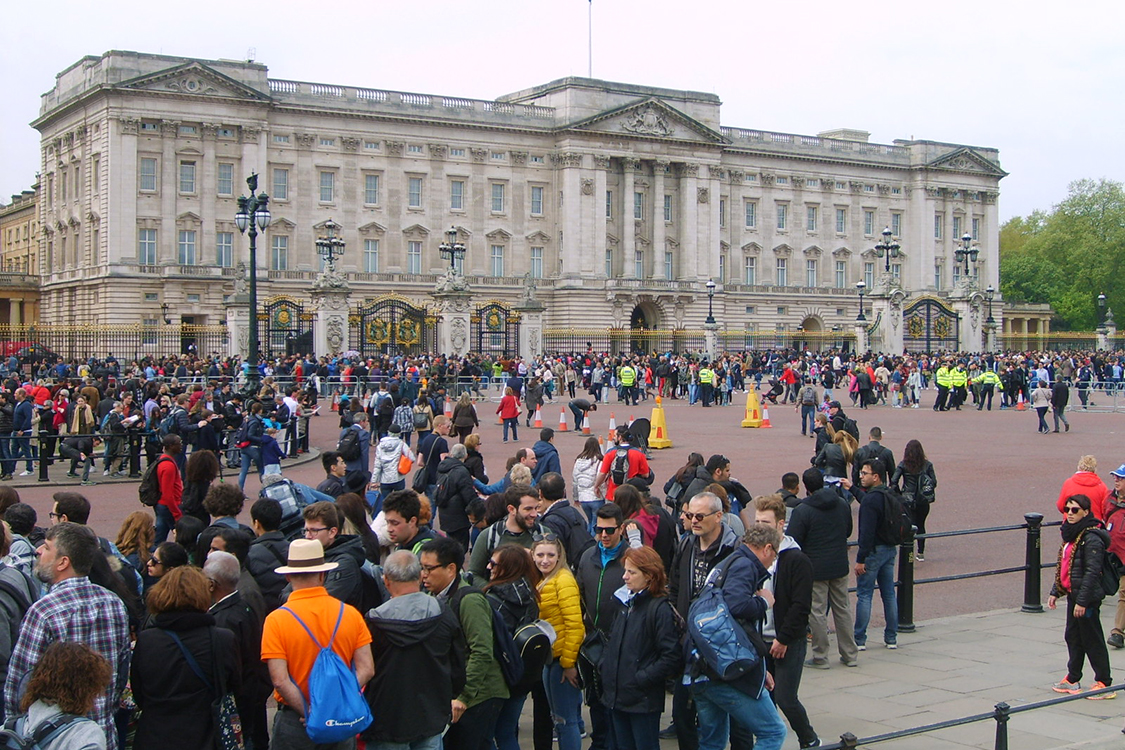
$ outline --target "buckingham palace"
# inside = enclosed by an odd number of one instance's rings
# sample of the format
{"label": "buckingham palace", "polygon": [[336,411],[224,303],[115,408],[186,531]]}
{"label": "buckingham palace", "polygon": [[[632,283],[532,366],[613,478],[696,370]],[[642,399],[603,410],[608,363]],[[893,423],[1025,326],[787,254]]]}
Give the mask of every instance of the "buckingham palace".
{"label": "buckingham palace", "polygon": [[[285,320],[309,320],[315,283],[326,267],[316,243],[332,228],[343,251],[335,263],[353,324],[368,304],[389,299],[436,316],[433,293],[453,264],[475,322],[471,350],[493,322],[520,318],[519,309],[534,310],[545,338],[567,330],[668,331],[690,337],[712,326],[726,348],[811,341],[883,349],[980,349],[995,332],[991,301],[998,284],[998,183],[1004,176],[997,149],[916,139],[872,144],[866,131],[843,128],[801,135],[724,125],[716,94],[570,77],[485,100],[270,78],[265,64],[113,51],[83,58],[57,76],[33,125],[41,134],[40,215],[41,322],[48,324],[225,324],[247,285],[249,245],[234,221],[248,176],[256,173],[273,219],[257,239],[258,318],[270,304],[292,304]],[[465,248],[455,259],[440,251],[449,243]]]}

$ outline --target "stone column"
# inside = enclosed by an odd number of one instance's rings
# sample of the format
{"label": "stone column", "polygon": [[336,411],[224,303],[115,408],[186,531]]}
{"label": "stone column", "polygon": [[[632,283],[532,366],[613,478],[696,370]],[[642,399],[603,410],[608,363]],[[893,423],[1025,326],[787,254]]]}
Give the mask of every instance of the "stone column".
{"label": "stone column", "polygon": [[623,252],[623,278],[635,278],[636,224],[634,207],[635,179],[635,173],[639,168],[641,160],[631,157],[627,157],[622,160],[623,166],[623,172],[622,189],[624,201],[624,210],[621,223],[622,230],[621,245]]}
{"label": "stone column", "polygon": [[[698,207],[698,195],[697,188],[699,163],[687,162],[680,165],[680,199],[681,205],[680,216],[675,218],[679,227],[680,251],[681,258],[697,259]],[[693,278],[704,283],[710,276],[710,261],[706,263],[697,263]],[[691,276],[686,268],[680,268],[680,275],[683,280],[689,280]]]}
{"label": "stone column", "polygon": [[958,313],[960,333],[958,346],[961,350],[969,352],[977,352],[981,350],[984,340],[984,335],[982,307],[982,296],[979,292],[967,291],[964,296],[956,297],[951,296],[950,301],[954,309]]}
{"label": "stone column", "polygon": [[[651,218],[652,234],[652,278],[657,279],[664,278],[664,256],[667,250],[665,239],[664,202],[665,187],[664,187],[665,169],[670,162],[657,159],[654,164],[653,171],[653,214]],[[676,261],[673,259],[672,279],[677,278]]]}
{"label": "stone column", "polygon": [[433,294],[438,307],[438,336],[440,353],[451,356],[462,356],[467,353],[470,347],[470,314],[471,292],[466,289],[437,292]]}
{"label": "stone column", "polygon": [[318,288],[315,284],[312,299],[315,310],[313,339],[314,351],[317,356],[332,356],[348,349],[348,325],[350,290],[346,285],[331,288],[323,287]]}
{"label": "stone column", "polygon": [[542,333],[543,329],[543,314],[546,308],[542,303],[535,299],[524,299],[513,309],[521,315],[519,334],[519,354],[525,358],[540,356],[544,350]]}
{"label": "stone column", "polygon": [[856,321],[854,325],[856,353],[861,355],[869,349],[867,330],[867,321]]}
{"label": "stone column", "polygon": [[706,323],[703,325],[705,337],[705,348],[708,359],[713,362],[718,357],[719,351],[718,333],[719,327],[719,323]]}
{"label": "stone column", "polygon": [[9,310],[10,308],[9,321],[10,325],[17,326],[22,324],[21,311],[22,300],[18,299],[11,299],[9,302]]}
{"label": "stone column", "polygon": [[249,342],[250,318],[249,298],[246,293],[236,293],[225,297],[225,316],[228,334],[227,356],[239,357],[244,361],[249,357]]}

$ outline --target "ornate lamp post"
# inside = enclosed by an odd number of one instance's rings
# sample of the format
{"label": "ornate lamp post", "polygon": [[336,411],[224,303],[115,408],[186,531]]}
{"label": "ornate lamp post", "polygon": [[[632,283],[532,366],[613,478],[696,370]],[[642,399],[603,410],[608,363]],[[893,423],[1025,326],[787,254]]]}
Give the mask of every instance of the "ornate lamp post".
{"label": "ornate lamp post", "polygon": [[343,255],[346,242],[342,239],[336,236],[337,231],[341,229],[340,225],[330,219],[324,225],[326,236],[318,237],[315,242],[318,255],[324,258],[325,268],[325,273],[335,273],[335,257]]}
{"label": "ornate lamp post", "polygon": [[166,303],[162,303],[161,308],[163,320],[166,326],[171,324],[171,319],[169,314],[170,306]]}
{"label": "ornate lamp post", "polygon": [[961,239],[961,246],[955,249],[955,259],[957,263],[964,262],[964,274],[966,279],[971,279],[971,273],[970,261],[975,265],[978,259],[979,251],[979,247],[972,244],[972,236],[966,232]]}
{"label": "ornate lamp post", "polygon": [[888,275],[891,271],[891,258],[899,258],[901,246],[897,241],[892,238],[892,233],[889,227],[885,227],[882,233],[882,241],[876,244],[874,248],[877,257],[885,258],[885,271]]}
{"label": "ornate lamp post", "polygon": [[862,280],[856,283],[856,287],[859,295],[859,313],[856,319],[857,322],[866,322],[866,317],[863,308],[863,299],[866,287],[866,283]]}
{"label": "ornate lamp post", "polygon": [[995,326],[995,321],[992,314],[992,304],[995,293],[994,287],[990,284],[985,291],[985,296],[987,303],[987,314],[986,325],[991,326]]}
{"label": "ornate lamp post", "polygon": [[717,324],[713,314],[713,301],[716,285],[713,279],[709,279],[706,285],[708,297],[708,315],[705,321],[706,324],[711,325]]}
{"label": "ornate lamp post", "polygon": [[1100,293],[1097,298],[1098,310],[1098,322],[1097,333],[1104,335],[1108,333],[1105,321],[1106,297],[1105,293]]}
{"label": "ornate lamp post", "polygon": [[449,272],[455,275],[459,273],[457,269],[457,261],[463,259],[467,250],[463,243],[458,242],[458,233],[456,227],[451,226],[451,228],[445,232],[445,241],[439,245],[439,251],[442,256],[449,258],[450,265]]}
{"label": "ornate lamp post", "polygon": [[250,323],[248,341],[248,355],[249,369],[247,373],[248,384],[256,390],[258,381],[259,340],[258,335],[256,271],[256,239],[259,229],[263,231],[269,226],[272,217],[268,209],[269,196],[264,193],[256,193],[258,182],[258,174],[252,173],[246,180],[250,193],[250,197],[240,196],[238,200],[238,210],[235,216],[235,223],[241,233],[249,233],[249,289]]}

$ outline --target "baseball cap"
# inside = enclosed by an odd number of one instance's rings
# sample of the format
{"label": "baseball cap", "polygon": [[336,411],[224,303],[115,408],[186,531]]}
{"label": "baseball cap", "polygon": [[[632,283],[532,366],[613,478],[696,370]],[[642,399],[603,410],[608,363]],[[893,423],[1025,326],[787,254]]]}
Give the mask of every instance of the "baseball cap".
{"label": "baseball cap", "polygon": [[1125,464],[1123,464],[1116,469],[1110,472],[1113,476],[1125,478]]}

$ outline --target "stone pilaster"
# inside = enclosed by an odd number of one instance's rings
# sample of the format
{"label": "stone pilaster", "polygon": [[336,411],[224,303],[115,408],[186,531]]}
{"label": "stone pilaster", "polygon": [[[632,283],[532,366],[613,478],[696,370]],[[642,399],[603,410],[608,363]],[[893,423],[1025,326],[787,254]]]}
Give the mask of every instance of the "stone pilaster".
{"label": "stone pilaster", "polygon": [[225,317],[228,333],[227,356],[236,357],[246,360],[249,355],[249,348],[250,312],[248,295],[242,293],[228,296],[225,303]]}
{"label": "stone pilaster", "polygon": [[433,293],[438,307],[438,330],[439,350],[442,354],[460,357],[467,353],[470,347],[470,328],[471,292],[467,290],[450,290]]}
{"label": "stone pilaster", "polygon": [[856,348],[857,354],[862,354],[868,351],[869,346],[866,321],[857,321],[854,325]]}
{"label": "stone pilaster", "polygon": [[636,224],[634,207],[635,175],[640,166],[639,159],[627,157],[622,160],[623,166],[622,192],[624,205],[622,219],[620,223],[622,230],[621,244],[623,255],[623,277],[628,278],[635,278]]}
{"label": "stone pilaster", "polygon": [[537,357],[543,353],[543,314],[546,308],[542,303],[534,299],[525,299],[513,309],[521,315],[519,334],[519,353],[523,358]]}
{"label": "stone pilaster", "polygon": [[344,288],[314,290],[312,298],[315,309],[314,326],[314,350],[317,356],[337,354],[347,349],[349,324],[348,324],[350,289]]}

